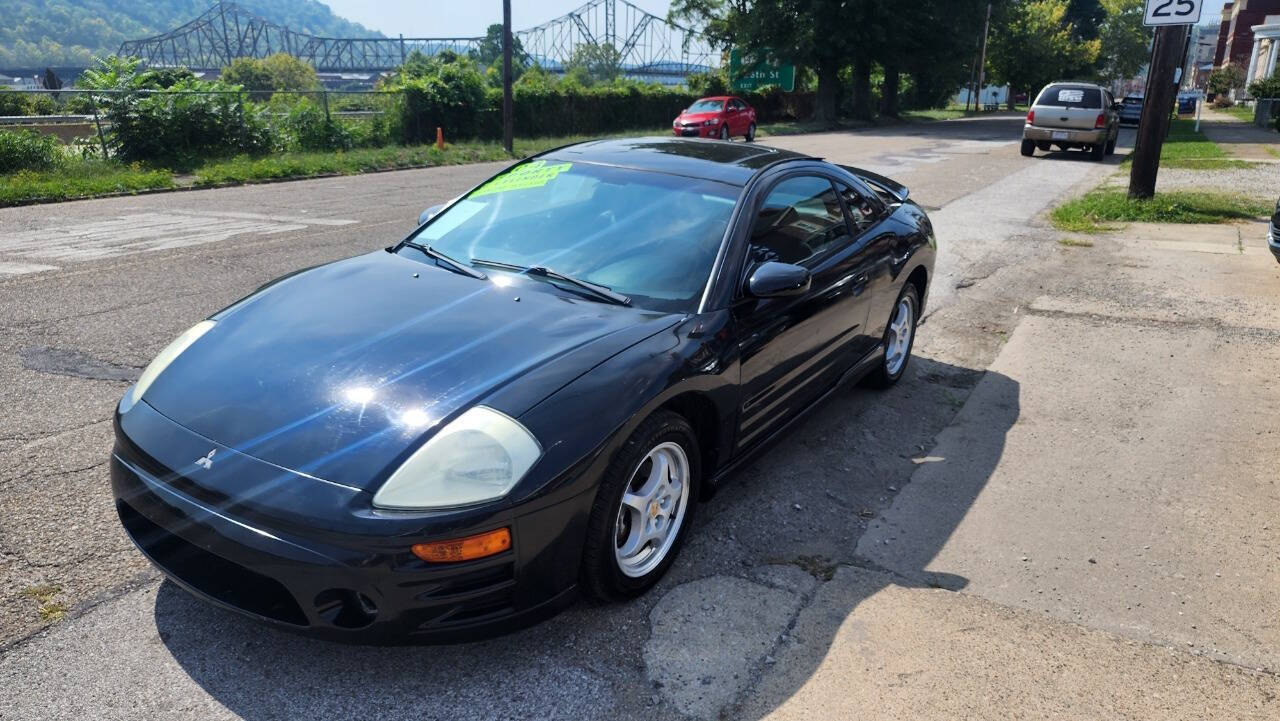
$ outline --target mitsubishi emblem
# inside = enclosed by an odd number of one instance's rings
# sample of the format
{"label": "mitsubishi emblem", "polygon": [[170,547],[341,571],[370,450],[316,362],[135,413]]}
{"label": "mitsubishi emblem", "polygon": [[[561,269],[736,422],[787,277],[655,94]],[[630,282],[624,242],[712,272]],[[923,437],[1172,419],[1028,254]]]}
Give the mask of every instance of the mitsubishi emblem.
{"label": "mitsubishi emblem", "polygon": [[210,470],[213,462],[213,457],[217,451],[215,449],[209,451],[207,455],[196,460],[195,464],[206,470]]}

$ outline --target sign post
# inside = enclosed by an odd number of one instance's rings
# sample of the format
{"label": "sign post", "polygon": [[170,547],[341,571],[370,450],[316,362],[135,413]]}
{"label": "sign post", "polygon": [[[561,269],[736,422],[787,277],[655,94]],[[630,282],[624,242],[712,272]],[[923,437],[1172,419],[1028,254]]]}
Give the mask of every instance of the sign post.
{"label": "sign post", "polygon": [[1132,199],[1149,199],[1154,195],[1163,143],[1170,126],[1170,115],[1176,95],[1177,71],[1180,67],[1185,50],[1185,39],[1188,27],[1200,21],[1204,0],[1146,0],[1144,24],[1156,28],[1145,93],[1145,99],[1133,153],[1128,194]]}
{"label": "sign post", "polygon": [[752,91],[766,85],[778,85],[786,92],[793,92],[795,84],[795,68],[793,64],[770,63],[763,59],[746,68],[743,67],[741,50],[731,48],[729,59],[729,76],[732,89],[739,92]]}

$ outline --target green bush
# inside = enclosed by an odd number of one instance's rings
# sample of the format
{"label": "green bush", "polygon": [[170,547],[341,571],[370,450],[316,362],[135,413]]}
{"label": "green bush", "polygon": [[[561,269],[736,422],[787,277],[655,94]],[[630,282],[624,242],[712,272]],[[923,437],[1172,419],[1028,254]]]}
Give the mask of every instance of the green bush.
{"label": "green bush", "polygon": [[[153,94],[112,96],[106,114],[111,123],[110,133],[118,155],[125,161],[160,161],[187,164],[203,159],[242,153],[266,153],[276,144],[265,110],[246,103],[239,94],[227,93],[192,94],[159,92]],[[228,86],[187,79],[173,86],[174,91],[227,91]]]}
{"label": "green bush", "polygon": [[326,112],[315,103],[307,99],[296,103],[289,111],[284,120],[285,136],[284,141],[289,149],[310,150],[350,150],[354,145],[353,136],[349,129],[343,124],[326,117]]}
{"label": "green bush", "polygon": [[60,144],[55,137],[28,130],[10,131],[0,129],[0,172],[7,173],[22,170],[46,170],[57,164],[61,157]]}
{"label": "green bush", "polygon": [[1251,83],[1248,89],[1251,96],[1258,99],[1275,98],[1280,98],[1280,71],[1269,78]]}

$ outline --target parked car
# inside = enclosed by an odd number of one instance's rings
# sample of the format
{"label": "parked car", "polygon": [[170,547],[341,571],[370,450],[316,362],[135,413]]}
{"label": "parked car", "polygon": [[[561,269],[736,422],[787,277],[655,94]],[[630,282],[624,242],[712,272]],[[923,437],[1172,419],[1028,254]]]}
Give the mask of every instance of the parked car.
{"label": "parked car", "polygon": [[880,175],[762,146],[664,138],[600,140],[561,148],[516,164],[448,204],[402,241],[387,248],[284,276],[197,324],[160,352],[118,404],[110,465],[116,510],[130,538],[171,580],[199,597],[280,628],[343,642],[389,643],[470,639],[527,625],[564,607],[579,590],[609,600],[642,594],[666,572],[687,536],[700,499],[753,453],[846,383],[893,386],[906,372],[933,273],[937,245],[929,218],[900,185]]}
{"label": "parked car", "polygon": [[1069,82],[1058,82],[1046,86],[1040,93],[1027,115],[1021,147],[1022,156],[1032,156],[1037,148],[1045,152],[1054,147],[1064,150],[1078,148],[1090,151],[1094,160],[1101,160],[1114,152],[1119,132],[1119,111],[1121,104],[1115,102],[1109,90],[1093,84]]}
{"label": "parked car", "polygon": [[1140,95],[1130,95],[1123,98],[1121,102],[1121,106],[1118,112],[1118,117],[1120,125],[1132,125],[1136,126],[1140,124],[1141,117],[1144,103],[1144,96]]}
{"label": "parked car", "polygon": [[673,122],[673,134],[680,137],[706,137],[727,140],[733,137],[742,137],[749,142],[754,141],[757,127],[757,118],[755,110],[742,99],[731,96],[719,96],[700,99],[683,111]]}
{"label": "parked car", "polygon": [[1270,221],[1267,239],[1270,248],[1277,261],[1280,261],[1280,200],[1278,200],[1276,206],[1275,211]]}

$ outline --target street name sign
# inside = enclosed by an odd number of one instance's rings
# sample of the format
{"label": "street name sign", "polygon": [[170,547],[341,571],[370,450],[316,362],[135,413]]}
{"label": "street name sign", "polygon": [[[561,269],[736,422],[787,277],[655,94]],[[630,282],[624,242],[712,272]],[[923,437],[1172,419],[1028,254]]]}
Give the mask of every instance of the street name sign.
{"label": "street name sign", "polygon": [[1199,24],[1205,0],[1146,0],[1144,22],[1145,26],[1190,25]]}
{"label": "street name sign", "polygon": [[786,92],[793,92],[795,84],[795,66],[791,64],[775,64],[762,60],[747,68],[743,69],[741,52],[737,49],[731,49],[729,60],[729,76],[732,89],[741,92],[756,90],[765,85],[778,85]]}

